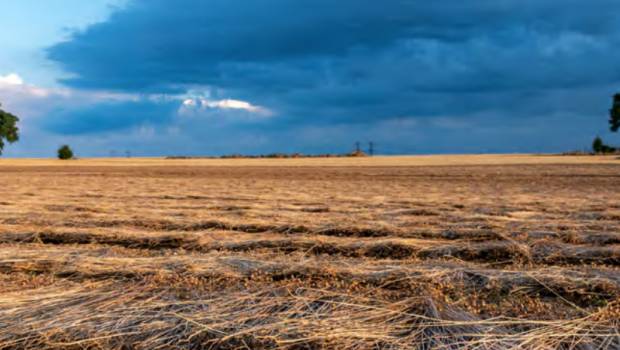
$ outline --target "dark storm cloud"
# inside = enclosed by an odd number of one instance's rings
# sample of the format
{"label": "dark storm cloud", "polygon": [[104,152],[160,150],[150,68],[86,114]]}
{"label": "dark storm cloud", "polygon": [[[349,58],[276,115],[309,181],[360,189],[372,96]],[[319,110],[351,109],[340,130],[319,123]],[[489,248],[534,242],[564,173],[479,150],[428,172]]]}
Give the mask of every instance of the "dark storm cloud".
{"label": "dark storm cloud", "polygon": [[43,127],[53,132],[65,134],[88,134],[99,133],[153,124],[163,124],[170,121],[173,117],[175,111],[178,107],[178,103],[143,100],[141,101],[122,101],[103,103],[98,103],[85,107],[59,109],[49,114],[54,118],[46,118],[43,122]]}
{"label": "dark storm cloud", "polygon": [[[259,1],[237,0],[134,0],[107,20],[76,33],[68,40],[49,49],[47,54],[72,76],[64,84],[79,89],[101,89],[143,93],[182,93],[190,89],[211,88],[224,98],[236,98],[272,109],[279,116],[261,128],[286,129],[299,124],[315,125],[376,123],[394,118],[475,117],[493,115],[517,121],[564,113],[594,115],[605,112],[600,103],[611,93],[610,86],[620,81],[620,25],[615,14],[620,13],[620,2],[613,0],[480,0],[476,1],[350,0],[265,0]],[[112,113],[99,113],[100,107],[86,113],[68,113],[63,120],[50,124],[58,132],[76,132],[132,126],[144,122],[163,124],[170,122],[172,109],[155,103],[112,107]],[[128,117],[115,119],[108,114]]]}
{"label": "dark storm cloud", "polygon": [[[443,1],[437,4],[417,1],[396,0],[385,2],[362,0],[304,0],[300,1],[276,0],[255,1],[227,0],[195,1],[133,0],[125,10],[115,13],[110,20],[75,34],[71,40],[50,49],[49,56],[78,77],[69,81],[72,85],[126,89],[144,88],[163,85],[169,87],[178,84],[229,84],[262,83],[270,67],[281,72],[275,78],[284,77],[302,86],[308,75],[337,67],[340,59],[362,59],[393,52],[401,55],[392,59],[408,60],[412,69],[434,54],[458,54],[441,61],[460,61],[473,50],[480,54],[501,50],[510,55],[511,50],[525,50],[537,57],[545,57],[550,61],[570,60],[583,53],[613,44],[606,36],[618,37],[618,26],[613,15],[620,6],[615,1],[563,1],[551,0],[475,1],[460,3]],[[554,49],[541,46],[558,46]]]}

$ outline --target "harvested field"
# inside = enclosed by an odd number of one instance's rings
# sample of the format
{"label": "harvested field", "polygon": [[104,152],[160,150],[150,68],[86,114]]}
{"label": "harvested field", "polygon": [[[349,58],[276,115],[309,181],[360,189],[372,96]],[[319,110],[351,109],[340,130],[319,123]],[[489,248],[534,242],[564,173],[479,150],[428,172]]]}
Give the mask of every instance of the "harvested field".
{"label": "harvested field", "polygon": [[514,156],[383,157],[352,159],[255,159],[221,160],[105,159],[62,162],[49,160],[0,160],[0,349],[466,349],[620,349],[620,160],[613,157]]}

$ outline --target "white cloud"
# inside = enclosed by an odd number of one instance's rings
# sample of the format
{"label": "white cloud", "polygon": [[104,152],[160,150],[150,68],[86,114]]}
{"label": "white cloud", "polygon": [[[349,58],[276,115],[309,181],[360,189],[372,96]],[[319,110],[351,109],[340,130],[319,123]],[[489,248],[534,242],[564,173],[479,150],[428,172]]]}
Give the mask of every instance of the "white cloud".
{"label": "white cloud", "polygon": [[[52,97],[58,97],[71,98],[75,101],[84,101],[88,102],[105,101],[138,101],[141,97],[136,94],[111,92],[105,91],[85,91],[62,88],[48,88],[36,86],[26,83],[17,73],[12,73],[5,76],[0,76],[0,92],[10,97],[15,96],[19,96],[20,100],[27,99],[32,99]],[[155,97],[148,97],[155,100]]]}
{"label": "white cloud", "polygon": [[4,76],[0,75],[0,104],[6,109],[19,116],[23,122],[29,119],[46,116],[58,108],[67,106],[76,107],[102,102],[119,101],[136,101],[140,99],[140,95],[125,93],[120,93],[104,91],[86,91],[63,88],[50,88],[35,86],[26,82],[16,73],[11,73]]}
{"label": "white cloud", "polygon": [[197,111],[211,109],[234,110],[241,110],[262,116],[268,117],[273,115],[273,111],[261,106],[257,106],[245,101],[231,99],[211,100],[204,98],[188,98],[182,101],[182,105],[179,110],[179,114],[186,114]]}
{"label": "white cloud", "polygon": [[24,83],[23,79],[17,74],[15,73],[10,73],[9,75],[3,76],[0,75],[0,84],[3,85],[23,85]]}
{"label": "white cloud", "polygon": [[192,99],[185,99],[183,102],[183,106],[188,108],[192,108],[196,106],[197,104],[196,100]]}
{"label": "white cloud", "polygon": [[154,102],[176,101],[182,101],[178,112],[182,115],[189,115],[212,110],[244,111],[254,116],[263,117],[268,117],[273,115],[272,111],[261,106],[254,105],[246,101],[231,99],[223,99],[217,100],[208,98],[203,95],[188,95],[191,91],[187,94],[181,95],[149,94],[145,95],[104,91],[77,90],[66,88],[48,88],[31,85],[24,81],[18,73],[10,73],[6,75],[0,75],[0,91],[1,103],[7,108],[27,118],[43,116],[60,106],[82,106],[95,103],[108,102],[137,101],[144,99]]}
{"label": "white cloud", "polygon": [[262,107],[253,105],[251,103],[243,101],[230,99],[224,99],[226,100],[212,101],[203,101],[203,106],[207,105],[206,106],[210,108],[231,109],[239,109],[254,113],[265,114],[269,111]]}
{"label": "white cloud", "polygon": [[47,89],[26,84],[22,78],[17,73],[12,73],[5,76],[0,76],[0,102],[4,108],[19,116],[23,119],[43,114],[50,110],[50,107],[67,98],[66,91],[59,89]]}

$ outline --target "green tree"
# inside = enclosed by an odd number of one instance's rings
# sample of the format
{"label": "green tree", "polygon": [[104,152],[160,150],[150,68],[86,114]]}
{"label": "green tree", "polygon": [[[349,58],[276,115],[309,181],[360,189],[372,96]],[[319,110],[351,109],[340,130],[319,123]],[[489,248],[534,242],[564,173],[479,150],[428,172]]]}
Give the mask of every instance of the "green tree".
{"label": "green tree", "polygon": [[603,152],[604,146],[605,146],[602,139],[598,136],[594,139],[592,146],[593,152],[598,154]]}
{"label": "green tree", "polygon": [[612,107],[610,110],[610,121],[609,119],[610,127],[611,131],[616,132],[620,129],[620,93],[614,94]]}
{"label": "green tree", "polygon": [[17,122],[20,121],[18,117],[10,113],[0,109],[0,155],[1,155],[6,142],[11,143],[18,141],[19,137],[19,130],[17,126]]}
{"label": "green tree", "polygon": [[69,146],[67,145],[62,145],[58,150],[58,158],[62,160],[68,160],[73,158],[74,156],[73,152]]}

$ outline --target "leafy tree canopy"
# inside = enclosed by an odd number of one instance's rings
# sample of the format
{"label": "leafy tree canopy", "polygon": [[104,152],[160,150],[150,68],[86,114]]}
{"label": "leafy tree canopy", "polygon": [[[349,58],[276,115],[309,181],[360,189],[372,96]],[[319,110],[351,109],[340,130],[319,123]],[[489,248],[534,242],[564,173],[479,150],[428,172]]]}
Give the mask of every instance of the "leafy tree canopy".
{"label": "leafy tree canopy", "polygon": [[597,136],[594,140],[592,146],[594,153],[601,153],[603,152],[604,144],[601,138]]}
{"label": "leafy tree canopy", "polygon": [[620,93],[614,95],[613,100],[612,108],[610,110],[610,121],[609,119],[610,127],[611,131],[616,132],[620,129]]}
{"label": "leafy tree canopy", "polygon": [[18,141],[19,137],[19,130],[17,126],[19,119],[18,117],[10,113],[5,111],[0,108],[0,155],[1,155],[6,142],[11,143]]}
{"label": "leafy tree canopy", "polygon": [[67,145],[62,145],[58,150],[58,158],[62,160],[68,160],[73,158],[74,156],[73,152],[69,146]]}

